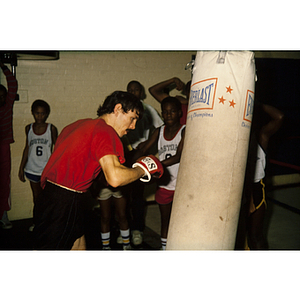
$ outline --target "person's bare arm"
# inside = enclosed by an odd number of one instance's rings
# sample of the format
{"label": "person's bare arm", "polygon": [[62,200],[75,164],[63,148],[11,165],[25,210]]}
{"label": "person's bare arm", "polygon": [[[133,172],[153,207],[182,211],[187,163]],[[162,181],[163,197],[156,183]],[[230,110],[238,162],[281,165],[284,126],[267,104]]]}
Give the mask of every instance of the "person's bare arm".
{"label": "person's bare arm", "polygon": [[56,142],[58,135],[58,131],[56,127],[52,124],[51,129],[51,136],[52,140],[51,151],[53,151],[54,146]]}
{"label": "person's bare arm", "polygon": [[148,89],[150,93],[158,102],[162,102],[163,99],[169,96],[170,95],[164,92],[165,88],[169,87],[171,84],[175,83],[176,85],[176,89],[179,91],[183,90],[185,85],[184,84],[179,78],[175,77],[172,78],[164,81],[163,81],[154,85]]}
{"label": "person's bare arm", "polygon": [[156,128],[152,134],[149,138],[149,139],[141,143],[137,146],[137,150],[139,150],[141,155],[145,155],[150,148],[156,143],[158,142],[159,133],[160,129],[160,127],[158,128]]}
{"label": "person's bare arm", "polygon": [[260,105],[264,111],[272,118],[272,120],[264,126],[262,128],[260,132],[259,139],[259,143],[266,151],[270,137],[277,132],[282,125],[284,117],[284,114],[278,109],[272,106],[264,104]]}
{"label": "person's bare arm", "polygon": [[123,186],[128,184],[142,177],[145,173],[145,172],[142,168],[138,167],[134,168],[128,168],[119,163],[117,156],[113,155],[106,155],[99,160],[99,162],[102,168],[104,175],[106,179],[107,183],[113,187]]}
{"label": "person's bare arm", "polygon": [[26,164],[28,160],[28,153],[29,149],[28,142],[28,134],[30,127],[30,125],[27,125],[25,128],[25,132],[26,138],[25,145],[22,156],[21,162],[19,168],[18,176],[20,180],[20,181],[25,182],[24,169]]}

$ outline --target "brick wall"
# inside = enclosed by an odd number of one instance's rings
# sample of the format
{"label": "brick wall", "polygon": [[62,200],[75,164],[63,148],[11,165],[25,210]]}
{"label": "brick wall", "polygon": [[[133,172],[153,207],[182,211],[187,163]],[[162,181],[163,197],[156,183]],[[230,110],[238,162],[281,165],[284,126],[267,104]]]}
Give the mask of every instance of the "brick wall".
{"label": "brick wall", "polygon": [[[144,85],[147,95],[145,101],[160,111],[159,103],[149,94],[148,89],[151,85],[176,76],[186,83],[191,77],[191,72],[183,69],[195,52],[188,51],[160,52],[116,52],[112,51],[108,52],[91,51],[85,52],[79,52],[61,51],[59,61],[35,61],[19,60],[16,72],[19,88],[20,101],[14,104],[14,119],[13,123],[15,143],[11,145],[12,159],[11,185],[12,201],[12,208],[8,213],[10,219],[14,220],[32,217],[33,206],[31,189],[28,181],[22,183],[18,178],[18,170],[25,142],[25,126],[34,121],[31,112],[31,103],[37,99],[42,99],[50,103],[51,111],[48,121],[56,126],[60,132],[65,126],[78,119],[90,117],[96,117],[96,111],[107,95],[116,90],[126,90],[127,83],[131,80],[138,80]],[[153,191],[156,186],[148,186],[147,200],[154,200]],[[1,83],[6,86],[5,77],[1,74]],[[177,95],[178,91],[173,91],[170,95]]]}

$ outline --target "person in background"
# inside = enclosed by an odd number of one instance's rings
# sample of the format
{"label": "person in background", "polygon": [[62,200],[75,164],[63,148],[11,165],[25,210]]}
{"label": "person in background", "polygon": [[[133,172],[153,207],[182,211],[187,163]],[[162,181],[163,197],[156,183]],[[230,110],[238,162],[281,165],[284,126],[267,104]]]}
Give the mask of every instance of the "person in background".
{"label": "person in background", "polygon": [[54,150],[43,171],[41,179],[41,185],[43,190],[34,206],[35,213],[34,242],[34,250],[69,250],[84,243],[84,220],[86,209],[88,190],[101,171],[108,185],[113,187],[124,186],[145,176],[149,181],[152,176],[162,177],[163,168],[158,159],[154,157],[148,157],[140,159],[130,169],[121,164],[125,162],[123,146],[120,138],[136,127],[136,122],[143,114],[144,109],[139,99],[127,92],[115,91],[105,99],[104,103],[97,110],[98,119],[81,119],[65,127],[57,138]]}
{"label": "person in background", "polygon": [[6,77],[7,85],[7,89],[0,83],[0,220],[3,229],[9,229],[13,227],[7,216],[7,212],[11,207],[11,196],[10,191],[11,181],[10,177],[11,169],[11,157],[10,144],[14,142],[13,133],[12,123],[13,115],[13,108],[14,102],[16,98],[17,93],[18,85],[17,81],[9,69],[5,66],[0,59],[0,66],[3,72]]}
{"label": "person in background", "polygon": [[187,82],[186,86],[179,78],[175,77],[169,79],[156,84],[149,88],[150,93],[157,101],[161,103],[163,99],[169,96],[168,90],[169,91],[171,87],[171,86],[175,84],[178,91],[184,91],[186,98],[180,95],[177,95],[176,98],[181,102],[181,106],[182,114],[180,121],[181,124],[186,124],[187,112],[191,86],[191,81]]}
{"label": "person in background", "polygon": [[100,203],[101,226],[102,250],[110,250],[110,232],[112,204],[113,202],[115,209],[116,216],[119,224],[121,239],[122,237],[123,250],[131,250],[130,239],[130,232],[129,225],[126,214],[127,199],[123,196],[121,188],[106,187],[101,189],[97,199],[98,199]]}
{"label": "person in background", "polygon": [[165,174],[158,182],[158,188],[155,195],[155,199],[159,206],[161,217],[161,238],[162,250],[166,249],[168,230],[173,200],[176,184],[180,160],[184,142],[185,130],[185,125],[180,124],[180,119],[182,114],[180,101],[174,97],[167,97],[161,101],[162,114],[164,121],[164,125],[156,129],[148,140],[137,147],[141,154],[145,154],[156,143],[158,147],[159,160],[166,169]]}
{"label": "person in background", "polygon": [[[31,111],[35,122],[27,125],[25,129],[26,140],[18,175],[19,179],[23,182],[25,182],[25,176],[29,180],[33,196],[33,203],[35,203],[39,195],[42,191],[40,184],[41,174],[51,154],[58,135],[58,131],[56,127],[49,123],[45,123],[50,113],[50,106],[46,101],[38,99],[34,101],[31,107]],[[34,224],[28,229],[32,232]]]}
{"label": "person in background", "polygon": [[267,205],[265,195],[265,185],[264,180],[267,161],[267,150],[270,138],[279,130],[282,125],[284,118],[284,114],[278,109],[270,105],[263,104],[255,100],[251,131],[245,180],[245,189],[244,187],[247,208],[246,225],[247,237],[246,248],[248,247],[252,250],[264,250],[268,249],[268,244],[263,232],[264,218]]}
{"label": "person in background", "polygon": [[[146,141],[149,137],[153,130],[163,125],[163,121],[157,111],[150,105],[144,102],[146,96],[144,87],[140,82],[133,80],[128,83],[126,91],[136,96],[140,101],[144,108],[143,118],[141,118],[137,121],[135,129],[128,132],[126,136],[131,151],[127,151],[127,156],[130,162],[128,163],[133,163],[137,159],[136,152],[136,147],[142,142]],[[132,219],[131,229],[132,235],[132,242],[134,246],[141,245],[143,240],[143,233],[145,225],[145,208],[144,185],[141,181],[137,181],[129,187],[129,190],[130,208]],[[119,238],[119,242],[123,241]]]}

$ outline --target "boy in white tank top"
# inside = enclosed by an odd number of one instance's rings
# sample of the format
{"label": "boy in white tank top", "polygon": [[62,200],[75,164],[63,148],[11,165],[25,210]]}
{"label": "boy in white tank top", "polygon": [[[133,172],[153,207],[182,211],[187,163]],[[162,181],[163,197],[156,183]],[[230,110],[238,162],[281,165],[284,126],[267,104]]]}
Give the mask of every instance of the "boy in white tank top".
{"label": "boy in white tank top", "polygon": [[[33,195],[33,200],[34,204],[41,191],[40,180],[42,172],[51,154],[58,135],[57,127],[49,123],[45,123],[50,113],[50,106],[43,100],[35,100],[32,105],[31,109],[35,122],[30,124],[25,127],[26,141],[21,162],[20,164],[18,177],[23,182],[25,182],[25,175],[29,181]],[[30,226],[29,230],[32,231],[34,226]]]}
{"label": "boy in white tank top", "polygon": [[167,237],[169,224],[173,199],[176,185],[176,181],[178,173],[180,159],[183,147],[185,131],[185,125],[180,125],[180,119],[182,115],[181,104],[177,98],[173,97],[167,97],[161,101],[162,115],[164,121],[164,125],[156,129],[148,140],[140,144],[137,148],[141,153],[143,155],[156,143],[158,147],[159,159],[165,168],[164,176],[158,182],[158,188],[155,195],[155,200],[159,205],[161,216],[161,239],[162,249],[166,250]]}

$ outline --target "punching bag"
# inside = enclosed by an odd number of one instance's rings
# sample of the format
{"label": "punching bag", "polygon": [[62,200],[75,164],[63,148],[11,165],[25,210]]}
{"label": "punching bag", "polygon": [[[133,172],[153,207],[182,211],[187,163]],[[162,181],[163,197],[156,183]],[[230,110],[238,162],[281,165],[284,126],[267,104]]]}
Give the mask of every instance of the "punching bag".
{"label": "punching bag", "polygon": [[184,146],[181,158],[170,221],[166,250],[229,250],[234,249],[242,195],[254,102],[255,74],[255,64],[253,51],[198,51],[196,57],[193,72],[189,102]]}

